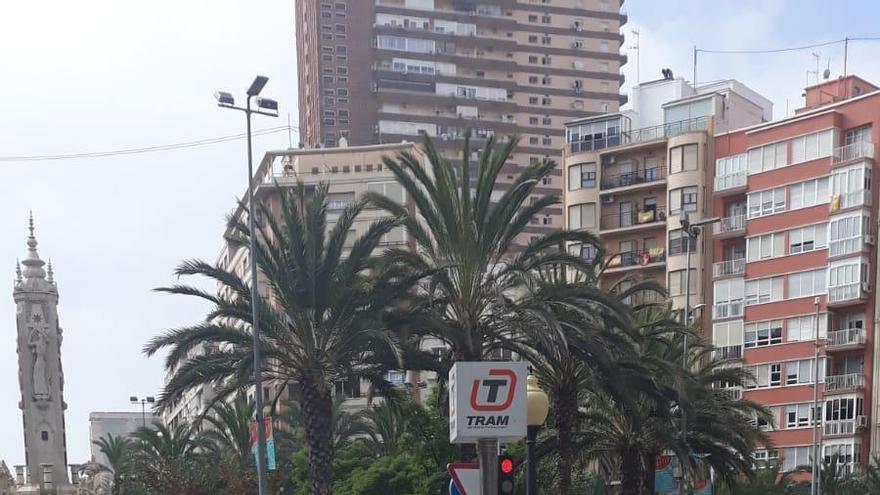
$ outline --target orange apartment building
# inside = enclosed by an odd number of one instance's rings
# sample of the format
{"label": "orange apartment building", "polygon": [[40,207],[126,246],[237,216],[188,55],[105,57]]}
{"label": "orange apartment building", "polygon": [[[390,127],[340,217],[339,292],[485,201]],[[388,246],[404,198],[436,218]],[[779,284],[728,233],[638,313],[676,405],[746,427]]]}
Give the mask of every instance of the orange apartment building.
{"label": "orange apartment building", "polygon": [[818,380],[821,451],[826,460],[836,454],[850,468],[867,462],[878,447],[877,381],[875,362],[877,339],[873,336],[876,316],[878,185],[873,169],[880,128],[880,88],[853,75],[805,88],[806,105],[792,117],[714,135],[714,175],[710,214],[721,218],[712,231],[712,290],[704,294],[712,312],[706,311],[705,328],[711,328],[714,345],[725,355],[736,358],[755,375],[755,381],[743,390],[731,391],[771,408],[776,424],[757,425],[769,431],[774,447],[757,452],[757,460],[781,461],[785,470],[810,463],[813,441],[814,354],[817,331],[820,350]]}

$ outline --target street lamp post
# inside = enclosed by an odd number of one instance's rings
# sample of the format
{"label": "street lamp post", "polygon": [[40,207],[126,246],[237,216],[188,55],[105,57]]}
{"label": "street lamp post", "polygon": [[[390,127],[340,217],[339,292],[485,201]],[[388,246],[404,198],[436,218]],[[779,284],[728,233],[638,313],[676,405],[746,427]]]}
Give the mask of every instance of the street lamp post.
{"label": "street lamp post", "polygon": [[545,421],[549,411],[549,400],[545,392],[539,387],[537,377],[530,374],[527,378],[527,487],[526,495],[537,495],[536,483],[537,471],[535,452],[535,444],[538,431]]}
{"label": "street lamp post", "polygon": [[[692,322],[692,313],[690,305],[691,283],[691,253],[696,247],[696,243],[702,227],[720,221],[718,217],[697,221],[699,222],[690,222],[688,212],[682,207],[679,218],[682,230],[687,238],[685,281],[685,302],[683,318],[685,326],[689,329]],[[681,435],[683,443],[687,445],[687,414],[683,403],[679,405],[681,413]],[[683,370],[688,370],[688,336],[686,332],[683,335],[683,351],[682,362]]]}
{"label": "street lamp post", "polygon": [[152,404],[155,402],[155,398],[153,396],[149,396],[142,398],[135,396],[130,396],[130,401],[132,404],[136,404],[140,403],[142,411],[142,427],[146,429],[146,424],[145,407],[147,403]]}
{"label": "street lamp post", "polygon": [[[257,461],[258,495],[266,495],[266,462],[267,452],[263,416],[262,366],[259,331],[259,300],[257,270],[256,231],[254,193],[251,120],[252,114],[256,114],[274,117],[278,117],[278,103],[274,100],[258,97],[268,80],[266,76],[257,76],[247,91],[246,106],[237,107],[233,96],[227,92],[217,92],[215,96],[220,107],[244,112],[246,117],[248,180],[248,220],[251,281],[250,285],[252,324],[255,400],[255,418],[257,426]],[[252,99],[256,99],[256,109],[252,108]]]}

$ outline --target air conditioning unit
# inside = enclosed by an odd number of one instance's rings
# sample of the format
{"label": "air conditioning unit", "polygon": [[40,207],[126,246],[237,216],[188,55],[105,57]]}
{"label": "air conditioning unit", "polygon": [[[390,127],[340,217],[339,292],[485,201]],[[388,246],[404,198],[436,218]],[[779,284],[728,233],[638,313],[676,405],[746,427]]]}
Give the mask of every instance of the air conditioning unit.
{"label": "air conditioning unit", "polygon": [[868,423],[867,421],[867,417],[863,415],[861,415],[856,417],[856,427],[858,428],[862,428],[867,427]]}
{"label": "air conditioning unit", "polygon": [[613,155],[603,155],[602,158],[602,163],[603,165],[607,165],[614,164],[616,161],[616,157]]}
{"label": "air conditioning unit", "polygon": [[865,243],[872,245],[876,244],[875,243],[875,239],[873,235],[866,235],[865,238]]}
{"label": "air conditioning unit", "polygon": [[616,198],[612,195],[607,195],[602,197],[602,203],[605,204],[613,204]]}
{"label": "air conditioning unit", "polygon": [[870,293],[870,284],[867,282],[862,282],[861,286],[862,292],[866,293]]}

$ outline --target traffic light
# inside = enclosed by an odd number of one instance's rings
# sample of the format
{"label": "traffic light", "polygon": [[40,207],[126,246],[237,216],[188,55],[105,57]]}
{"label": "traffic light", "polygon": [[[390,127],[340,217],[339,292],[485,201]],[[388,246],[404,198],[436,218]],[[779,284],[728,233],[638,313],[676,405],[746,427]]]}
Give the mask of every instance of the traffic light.
{"label": "traffic light", "polygon": [[498,495],[513,495],[515,486],[514,479],[514,463],[512,459],[509,455],[498,455]]}

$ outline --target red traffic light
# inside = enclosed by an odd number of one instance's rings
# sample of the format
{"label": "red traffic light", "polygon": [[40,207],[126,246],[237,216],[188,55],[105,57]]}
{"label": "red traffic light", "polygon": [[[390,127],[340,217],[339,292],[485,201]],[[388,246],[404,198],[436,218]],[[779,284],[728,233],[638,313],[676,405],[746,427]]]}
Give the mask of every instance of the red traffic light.
{"label": "red traffic light", "polygon": [[513,461],[509,458],[503,458],[500,462],[500,469],[501,473],[506,474],[511,474],[514,470],[514,465]]}

